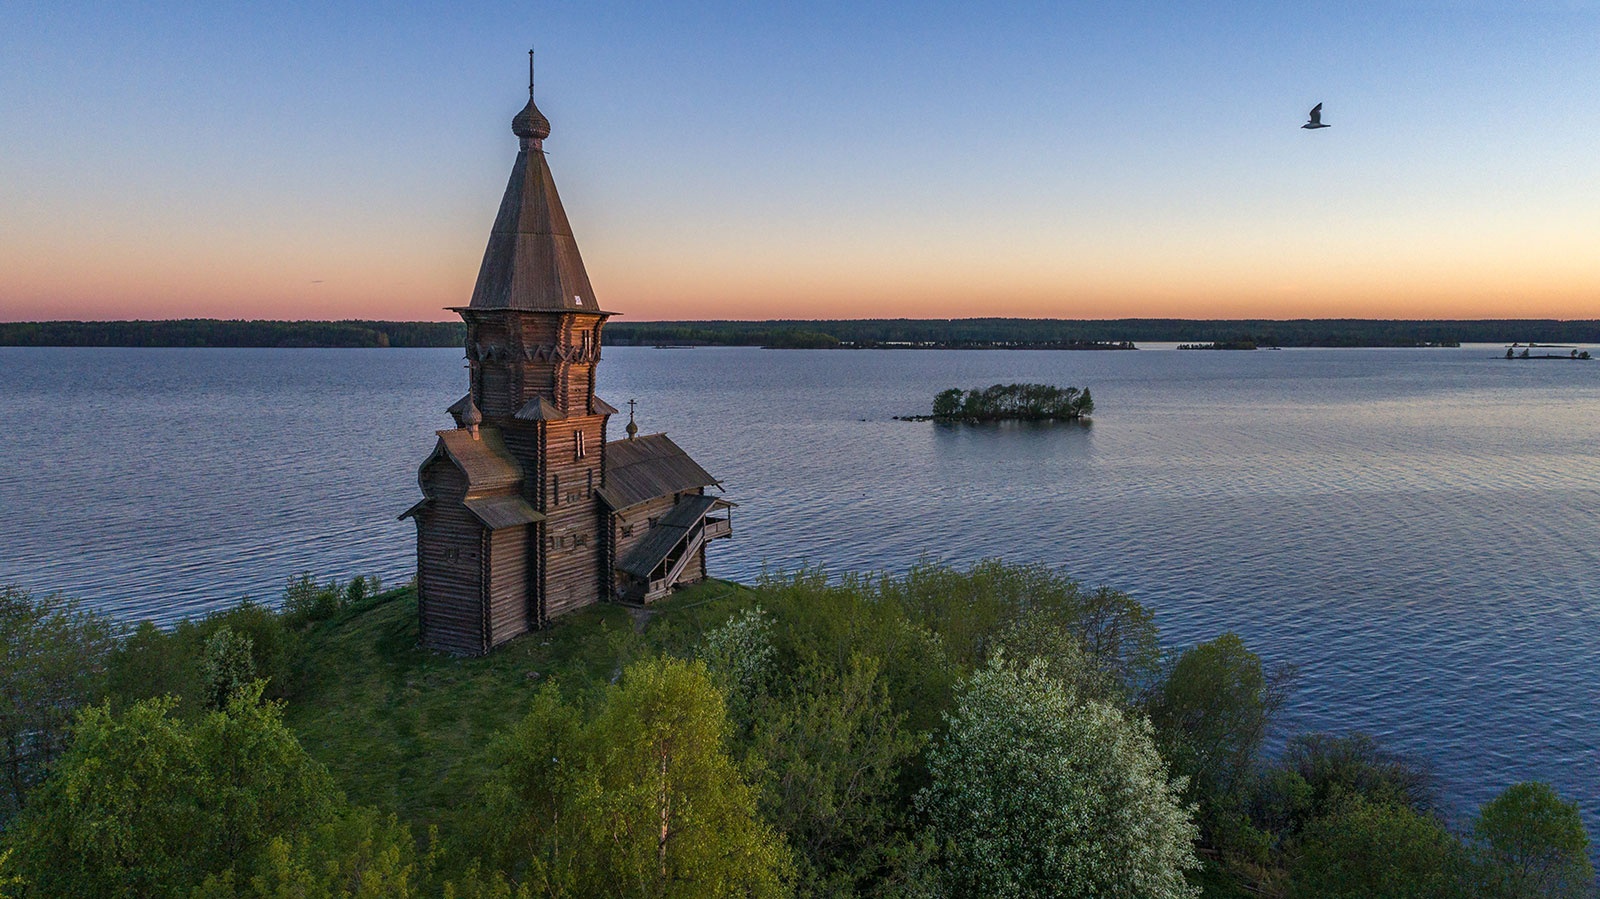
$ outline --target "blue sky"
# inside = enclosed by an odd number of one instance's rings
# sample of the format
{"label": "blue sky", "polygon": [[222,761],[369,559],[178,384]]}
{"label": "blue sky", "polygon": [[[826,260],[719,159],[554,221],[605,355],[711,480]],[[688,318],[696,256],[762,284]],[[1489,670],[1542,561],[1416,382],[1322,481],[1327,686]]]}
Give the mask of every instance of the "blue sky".
{"label": "blue sky", "polygon": [[[0,318],[221,316],[439,318],[468,294],[515,148],[507,123],[524,100],[526,48],[538,46],[539,104],[553,124],[549,156],[601,301],[636,318],[904,315],[1594,317],[1600,307],[1599,9],[1595,3],[1386,3],[1320,4],[479,4],[473,5],[7,4],[0,43],[0,272]],[[1297,128],[1319,100],[1332,127],[1315,133]]]}

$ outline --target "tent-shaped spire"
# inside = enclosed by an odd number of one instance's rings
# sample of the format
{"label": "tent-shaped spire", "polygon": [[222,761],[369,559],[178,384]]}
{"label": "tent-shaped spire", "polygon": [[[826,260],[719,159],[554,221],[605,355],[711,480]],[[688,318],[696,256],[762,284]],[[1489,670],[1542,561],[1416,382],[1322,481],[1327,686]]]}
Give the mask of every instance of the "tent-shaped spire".
{"label": "tent-shaped spire", "polygon": [[519,138],[520,148],[485,253],[469,308],[535,311],[600,311],[541,145],[551,128],[533,102],[532,54],[530,50],[529,104],[513,119],[513,131]]}

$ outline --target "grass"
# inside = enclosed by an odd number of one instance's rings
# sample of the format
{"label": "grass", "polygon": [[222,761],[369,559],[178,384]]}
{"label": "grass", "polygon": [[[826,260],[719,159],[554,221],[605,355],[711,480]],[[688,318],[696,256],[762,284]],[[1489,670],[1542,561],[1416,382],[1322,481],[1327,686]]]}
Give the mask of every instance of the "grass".
{"label": "grass", "polygon": [[601,603],[560,619],[548,629],[524,635],[482,658],[455,658],[418,648],[416,597],[410,588],[386,592],[360,608],[316,627],[306,635],[297,679],[286,710],[286,720],[311,755],[327,766],[352,802],[395,812],[423,833],[428,825],[452,826],[451,809],[467,804],[487,775],[486,749],[495,736],[522,718],[535,691],[552,679],[569,695],[580,699],[600,692],[630,660],[658,652],[686,653],[707,627],[716,625],[756,595],[747,588],[721,581],[707,581],[678,593],[646,612]]}

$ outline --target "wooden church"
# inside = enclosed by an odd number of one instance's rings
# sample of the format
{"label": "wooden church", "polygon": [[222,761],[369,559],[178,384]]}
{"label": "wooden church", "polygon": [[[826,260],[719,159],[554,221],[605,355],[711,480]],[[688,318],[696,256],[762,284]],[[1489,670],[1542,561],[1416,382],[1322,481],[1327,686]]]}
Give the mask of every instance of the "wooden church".
{"label": "wooden church", "polygon": [[452,309],[465,319],[470,392],[449,408],[457,427],[439,432],[436,447],[420,467],[418,477],[424,498],[401,516],[415,519],[418,537],[417,579],[422,642],[431,649],[477,656],[566,612],[603,600],[647,603],[706,576],[706,542],[731,535],[730,502],[705,494],[719,483],[664,434],[639,435],[631,411],[625,439],[607,442],[608,421],[618,410],[595,395],[595,371],[601,357],[601,330],[607,318],[593,292],[542,148],[550,124],[533,103],[531,51],[529,101],[511,124],[520,146],[468,306]]}

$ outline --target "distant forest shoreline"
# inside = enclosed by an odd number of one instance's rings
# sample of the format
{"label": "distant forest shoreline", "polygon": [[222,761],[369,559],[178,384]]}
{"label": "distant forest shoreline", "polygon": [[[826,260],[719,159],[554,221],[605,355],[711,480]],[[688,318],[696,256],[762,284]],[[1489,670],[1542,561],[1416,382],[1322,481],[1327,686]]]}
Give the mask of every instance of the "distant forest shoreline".
{"label": "distant forest shoreline", "polygon": [[[1347,319],[1250,320],[1125,319],[1105,320],[977,318],[969,319],[902,319],[614,322],[605,328],[605,345],[684,346],[758,346],[780,348],[897,349],[1130,349],[1139,342],[1251,344],[1262,347],[1399,347],[1446,346],[1464,343],[1600,343],[1600,320],[1371,320]],[[466,327],[460,322],[296,321],[190,319],[153,321],[90,321],[0,322],[0,346],[355,348],[462,346]]]}

